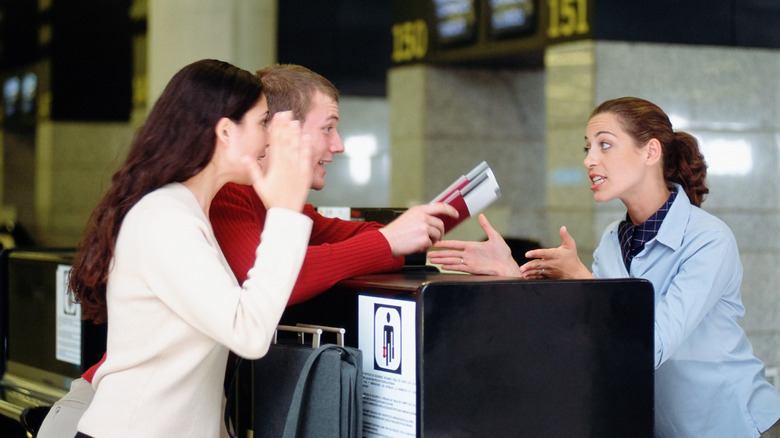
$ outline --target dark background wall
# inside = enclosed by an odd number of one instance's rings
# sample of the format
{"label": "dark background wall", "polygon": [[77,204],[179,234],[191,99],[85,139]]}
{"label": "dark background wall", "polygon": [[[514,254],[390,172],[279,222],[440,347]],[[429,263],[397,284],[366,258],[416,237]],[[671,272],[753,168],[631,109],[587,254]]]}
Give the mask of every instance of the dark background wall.
{"label": "dark background wall", "polygon": [[654,42],[773,48],[780,48],[780,3],[776,0],[646,0],[635,1],[614,0],[599,0],[594,2],[594,39]]}
{"label": "dark background wall", "polygon": [[391,40],[390,1],[361,0],[324,1],[320,0],[297,0],[293,1],[279,1],[278,42],[278,59],[280,63],[293,63],[305,66],[321,74],[332,81],[342,94],[357,95],[382,96],[386,94],[386,73],[390,66]]}

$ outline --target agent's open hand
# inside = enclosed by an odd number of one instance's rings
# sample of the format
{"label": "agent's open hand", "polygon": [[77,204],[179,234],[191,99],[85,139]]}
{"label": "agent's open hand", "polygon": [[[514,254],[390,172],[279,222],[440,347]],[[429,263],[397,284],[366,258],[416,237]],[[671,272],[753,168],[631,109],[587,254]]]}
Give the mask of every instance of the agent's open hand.
{"label": "agent's open hand", "polygon": [[269,146],[266,151],[266,155],[262,160],[262,165],[254,158],[248,156],[243,159],[250,171],[253,187],[267,208],[279,207],[297,211],[301,211],[309,192],[313,176],[311,161],[311,141],[308,135],[302,135],[301,122],[293,119],[292,112],[284,111],[275,114],[268,127],[269,141]]}
{"label": "agent's open hand", "polygon": [[594,278],[588,269],[578,258],[575,240],[568,232],[565,226],[562,226],[559,231],[562,245],[556,248],[531,250],[527,252],[525,256],[530,259],[536,259],[522,265],[520,269],[522,276],[527,279],[540,279],[544,278],[557,279],[581,279]]}
{"label": "agent's open hand", "polygon": [[430,204],[418,205],[410,208],[386,226],[379,230],[389,242],[394,257],[411,254],[424,251],[440,240],[444,233],[444,223],[440,217],[445,216],[457,218],[459,214],[455,208],[445,203],[434,203]]}
{"label": "agent's open hand", "polygon": [[451,240],[441,241],[435,244],[435,248],[448,248],[440,250],[430,251],[428,256],[431,263],[442,265],[442,269],[483,275],[520,276],[520,270],[513,258],[510,249],[502,237],[490,224],[485,215],[481,214],[477,218],[488,238],[485,242],[475,242]]}

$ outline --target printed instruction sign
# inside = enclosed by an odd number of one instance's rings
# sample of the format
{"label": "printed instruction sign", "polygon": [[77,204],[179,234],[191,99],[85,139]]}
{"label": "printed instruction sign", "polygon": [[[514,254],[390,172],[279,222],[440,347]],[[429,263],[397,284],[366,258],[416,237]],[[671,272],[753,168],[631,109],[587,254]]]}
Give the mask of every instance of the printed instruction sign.
{"label": "printed instruction sign", "polygon": [[363,385],[364,395],[363,418],[363,437],[369,438],[392,437],[416,437],[416,368],[415,301],[401,300],[361,295],[358,302],[359,347],[363,354]]}
{"label": "printed instruction sign", "polygon": [[81,308],[79,303],[75,302],[74,297],[69,288],[69,278],[71,270],[71,266],[65,265],[58,265],[56,277],[56,359],[79,366],[81,365]]}

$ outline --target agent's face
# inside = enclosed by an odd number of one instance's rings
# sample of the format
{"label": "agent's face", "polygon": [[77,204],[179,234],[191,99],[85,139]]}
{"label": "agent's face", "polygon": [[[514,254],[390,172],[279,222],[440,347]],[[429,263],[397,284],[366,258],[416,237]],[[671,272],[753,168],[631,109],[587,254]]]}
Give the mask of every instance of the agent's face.
{"label": "agent's face", "polygon": [[312,153],[312,166],[313,172],[312,189],[321,190],[325,185],[325,176],[326,172],[325,165],[333,160],[334,155],[344,151],[344,146],[341,138],[337,130],[339,119],[338,103],[318,90],[314,95],[311,108],[305,118],[302,128],[303,133],[311,136],[313,148]]}
{"label": "agent's face", "polygon": [[241,162],[242,156],[249,156],[259,160],[263,158],[269,145],[269,139],[266,125],[266,121],[268,114],[268,109],[266,100],[263,95],[256,105],[246,112],[239,122],[231,124],[231,140],[232,146],[230,150],[231,162],[235,163],[238,176],[236,182],[247,184],[251,183],[245,166]]}
{"label": "agent's face", "polygon": [[611,113],[603,113],[595,116],[590,120],[586,128],[586,151],[587,155],[584,161],[590,179],[592,183],[591,188],[596,202],[603,202],[615,199],[620,199],[624,201],[641,196],[642,190],[646,188],[646,179],[649,169],[645,162],[645,147],[638,147],[632,137],[625,131],[615,115]]}

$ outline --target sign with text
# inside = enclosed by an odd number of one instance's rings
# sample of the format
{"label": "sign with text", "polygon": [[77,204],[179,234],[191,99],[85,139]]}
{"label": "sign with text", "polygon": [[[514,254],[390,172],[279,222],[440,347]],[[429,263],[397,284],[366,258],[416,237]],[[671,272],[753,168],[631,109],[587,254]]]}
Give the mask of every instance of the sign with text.
{"label": "sign with text", "polygon": [[358,346],[363,353],[363,384],[364,396],[363,419],[363,437],[374,438],[391,436],[398,437],[415,437],[417,425],[416,393],[416,377],[415,302],[361,295],[358,300],[358,327],[359,335]]}
{"label": "sign with text", "polygon": [[67,265],[59,265],[56,274],[56,356],[57,360],[63,361],[76,365],[81,365],[81,341],[82,337],[81,328],[81,309],[80,304],[75,301],[73,294],[69,287],[69,281],[71,266]]}

